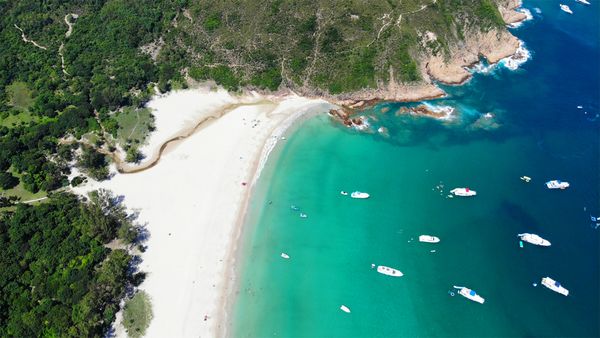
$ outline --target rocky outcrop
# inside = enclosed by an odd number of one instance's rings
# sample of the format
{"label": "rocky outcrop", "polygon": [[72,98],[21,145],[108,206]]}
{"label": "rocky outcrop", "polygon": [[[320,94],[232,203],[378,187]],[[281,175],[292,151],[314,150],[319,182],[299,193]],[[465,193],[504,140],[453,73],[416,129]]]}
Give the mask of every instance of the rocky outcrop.
{"label": "rocky outcrop", "polygon": [[524,20],[528,17],[525,13],[514,10],[522,6],[522,0],[502,0],[498,2],[498,8],[501,15],[503,19],[507,24],[511,24],[519,22]]}
{"label": "rocky outcrop", "polygon": [[493,30],[486,32],[472,32],[469,37],[451,47],[451,55],[448,59],[441,55],[434,55],[426,57],[421,63],[425,65],[425,74],[432,79],[448,84],[460,84],[467,80],[471,75],[465,68],[479,62],[479,59],[482,55],[490,63],[496,63],[500,60],[515,54],[520,44],[519,40],[507,31],[503,30]]}

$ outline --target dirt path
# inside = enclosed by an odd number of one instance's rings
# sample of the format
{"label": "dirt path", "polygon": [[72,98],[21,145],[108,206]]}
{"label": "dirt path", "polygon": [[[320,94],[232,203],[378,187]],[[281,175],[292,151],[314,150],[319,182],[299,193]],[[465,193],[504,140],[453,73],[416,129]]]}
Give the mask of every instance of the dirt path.
{"label": "dirt path", "polygon": [[41,49],[46,50],[47,50],[47,47],[41,45],[34,41],[27,38],[24,32],[20,27],[15,24],[14,23],[14,27],[20,31],[21,35],[23,41],[27,43],[31,43],[35,46]]}

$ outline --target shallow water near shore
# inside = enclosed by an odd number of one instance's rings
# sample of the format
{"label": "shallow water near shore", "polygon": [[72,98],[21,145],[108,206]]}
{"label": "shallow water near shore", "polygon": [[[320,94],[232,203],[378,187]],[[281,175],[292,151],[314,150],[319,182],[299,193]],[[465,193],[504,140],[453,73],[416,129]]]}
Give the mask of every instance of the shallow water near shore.
{"label": "shallow water near shore", "polygon": [[[599,250],[600,230],[594,230],[589,216],[600,216],[600,134],[599,101],[599,1],[587,7],[569,3],[575,14],[567,17],[553,2],[525,1],[535,18],[514,31],[534,56],[516,71],[499,68],[489,75],[480,74],[462,87],[445,87],[450,97],[428,103],[455,107],[459,115],[449,122],[396,114],[402,104],[384,103],[362,113],[370,119],[374,133],[355,132],[340,126],[323,114],[304,122],[293,135],[278,144],[279,148],[264,169],[250,202],[245,228],[239,289],[232,319],[232,335],[238,337],[381,337],[418,336],[600,336]],[[520,249],[517,234],[525,232],[536,233],[553,243],[549,249],[526,244]],[[560,281],[571,292],[567,298],[540,286],[541,278],[548,276]],[[453,285],[468,286],[485,298],[483,306],[453,293]],[[479,192],[475,198],[447,198],[450,189],[467,186]],[[400,278],[384,276],[371,269],[371,263],[397,268],[405,274]],[[572,187],[563,191],[549,191],[543,184],[552,178],[569,181]],[[340,194],[340,190],[370,192],[371,198],[359,201]],[[417,242],[421,233],[441,237],[439,245]],[[382,125],[390,132],[388,138],[375,131]],[[529,184],[518,179],[523,174],[533,178]],[[348,315],[339,309],[343,303],[352,310]],[[291,257],[287,260],[279,257],[283,251]]]}

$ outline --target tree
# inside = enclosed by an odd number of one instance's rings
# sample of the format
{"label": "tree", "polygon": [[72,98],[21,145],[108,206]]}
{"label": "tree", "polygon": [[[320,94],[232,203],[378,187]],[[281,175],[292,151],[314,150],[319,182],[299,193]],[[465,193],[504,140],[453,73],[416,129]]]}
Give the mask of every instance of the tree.
{"label": "tree", "polygon": [[8,172],[0,172],[0,187],[5,190],[13,188],[19,183],[19,179]]}

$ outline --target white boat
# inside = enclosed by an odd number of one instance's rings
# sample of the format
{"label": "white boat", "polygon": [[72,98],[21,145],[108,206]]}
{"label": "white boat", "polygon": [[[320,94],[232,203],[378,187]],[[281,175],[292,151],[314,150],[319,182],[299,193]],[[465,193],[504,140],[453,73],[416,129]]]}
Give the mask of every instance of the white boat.
{"label": "white boat", "polygon": [[476,191],[472,190],[471,191],[468,187],[466,188],[455,188],[449,192],[457,196],[467,197],[476,195]]}
{"label": "white boat", "polygon": [[520,179],[527,183],[531,181],[531,178],[527,176],[521,176]]}
{"label": "white boat", "polygon": [[574,14],[573,13],[569,6],[568,5],[560,4],[560,9],[565,12],[570,14]]}
{"label": "white boat", "polygon": [[432,243],[436,243],[440,242],[440,239],[438,237],[427,235],[422,235],[418,237],[420,242]]}
{"label": "white boat", "polygon": [[[577,106],[578,109],[582,109],[584,107],[580,105]],[[577,1],[578,0],[576,0],[576,1]]]}
{"label": "white boat", "polygon": [[285,253],[281,253],[281,254],[280,256],[285,259],[289,259],[291,257]]}
{"label": "white boat", "polygon": [[341,191],[340,194],[346,196],[349,194],[345,191]]}
{"label": "white boat", "polygon": [[586,5],[591,5],[591,3],[589,1],[585,0],[575,0],[576,2]]}
{"label": "white boat", "polygon": [[465,287],[457,286],[453,287],[459,289],[459,294],[466,298],[479,303],[482,304],[485,302],[485,299],[478,295],[475,291]]}
{"label": "white boat", "polygon": [[567,182],[565,182],[558,180],[553,180],[546,182],[547,189],[559,189],[563,190],[569,187],[571,185]]}
{"label": "white boat", "polygon": [[521,240],[535,245],[544,246],[551,246],[551,243],[547,240],[540,237],[539,235],[535,234],[524,233],[522,234],[518,234]]}
{"label": "white boat", "polygon": [[341,304],[340,309],[343,311],[347,313],[350,313],[351,312],[349,308],[347,306],[343,305],[342,306]]}
{"label": "white boat", "polygon": [[307,218],[307,214],[304,213],[300,213],[300,217],[303,218]]}
{"label": "white boat", "polygon": [[542,278],[541,284],[545,286],[551,290],[561,294],[568,297],[569,291],[565,288],[558,282],[549,277],[544,277],[546,278]]}
{"label": "white boat", "polygon": [[356,191],[355,191],[351,193],[351,197],[357,199],[365,199],[370,197],[371,196],[367,193]]}
{"label": "white boat", "polygon": [[396,269],[385,266],[378,266],[377,268],[377,272],[390,276],[396,277],[400,277],[404,274],[400,271]]}

